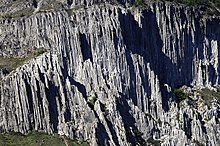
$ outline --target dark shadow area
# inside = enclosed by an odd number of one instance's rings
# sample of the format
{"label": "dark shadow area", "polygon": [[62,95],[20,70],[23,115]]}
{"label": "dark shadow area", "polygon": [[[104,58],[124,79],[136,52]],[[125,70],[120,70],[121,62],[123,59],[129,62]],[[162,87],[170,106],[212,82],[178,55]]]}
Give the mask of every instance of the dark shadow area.
{"label": "dark shadow area", "polygon": [[160,84],[160,88],[162,99],[162,107],[165,112],[168,112],[169,111],[169,107],[168,102],[169,102],[169,98],[173,96],[169,94],[171,93],[169,93],[164,85]]}
{"label": "dark shadow area", "polygon": [[[55,132],[57,132],[58,120],[58,111],[57,106],[58,108],[56,101],[56,96],[60,97],[58,95],[60,94],[56,93],[59,91],[58,87],[55,86],[53,82],[49,81],[48,80],[48,84],[49,88],[45,88],[47,100],[48,100],[49,108],[50,123],[52,124]],[[60,104],[61,106],[62,104],[61,100],[60,102],[59,100]]]}
{"label": "dark shadow area", "polygon": [[[118,2],[123,5],[124,5],[125,7],[126,3],[130,5],[132,5],[136,2],[134,1],[138,1],[136,0],[116,0],[118,1],[116,2],[113,0],[112,0],[112,2],[118,4],[116,3]],[[141,0],[138,0],[139,1]],[[142,0],[142,1],[143,1],[144,0]]]}
{"label": "dark shadow area", "polygon": [[69,77],[69,80],[71,84],[72,85],[76,86],[79,92],[82,93],[83,97],[87,100],[86,89],[84,85],[79,82],[75,81],[73,78]]}
{"label": "dark shadow area", "polygon": [[[66,84],[65,82],[68,77],[70,81],[71,79],[73,78],[69,77],[68,72],[68,62],[69,58],[65,57],[63,57],[63,62],[62,60],[63,66],[63,68],[61,69],[63,77],[63,84],[62,82],[63,86],[63,93],[65,97],[65,102],[66,100],[65,105],[66,103],[65,108],[66,106],[65,110],[64,115],[65,122],[67,122],[71,121],[71,114],[69,104],[69,98],[67,96],[67,92],[65,84]],[[60,105],[63,106],[61,102],[60,100]],[[61,55],[64,56],[64,54]]]}
{"label": "dark shadow area", "polygon": [[[218,62],[220,62],[220,50],[219,52],[220,48],[219,46],[220,38],[220,20],[216,18],[212,18],[211,20],[207,20],[206,27],[206,37],[207,37],[209,41],[208,52],[207,52],[209,56],[209,60],[210,58],[212,53],[211,44],[211,40],[219,42],[218,43],[218,49],[217,47],[218,53]],[[216,72],[216,71],[212,65],[210,64],[208,69],[209,73],[209,82],[214,83],[218,82],[216,83],[220,84],[220,80],[217,81],[217,80],[219,76]],[[218,67],[217,71],[220,72],[220,68]]]}
{"label": "dark shadow area", "polygon": [[91,62],[93,62],[91,49],[88,41],[85,34],[83,34],[79,33],[79,38],[80,38],[79,42],[80,40],[81,51],[83,56],[83,60],[85,61],[89,59],[90,59]]}
{"label": "dark shadow area", "polygon": [[36,0],[33,0],[32,3],[32,4],[34,7],[35,8],[39,7],[38,6],[38,4]]}
{"label": "dark shadow area", "polygon": [[28,119],[30,127],[30,130],[33,130],[34,126],[34,123],[35,125],[33,118],[34,120],[34,116],[33,101],[33,97],[31,87],[27,81],[27,79],[24,79],[24,83],[25,83],[26,90],[28,101],[29,106]]}
{"label": "dark shadow area", "polygon": [[[130,54],[137,54],[143,57],[145,62],[146,67],[148,62],[149,63],[151,68],[155,73],[158,77],[162,85],[163,84],[175,85],[175,78],[171,79],[171,81],[169,77],[172,72],[173,71],[178,70],[177,66],[171,62],[171,61],[162,51],[163,43],[160,37],[159,29],[156,21],[156,17],[154,13],[148,10],[144,10],[143,12],[143,16],[141,21],[142,23],[142,28],[141,28],[131,13],[126,14],[119,14],[120,25],[121,25],[123,39],[127,49],[126,54],[126,59],[128,63],[129,67],[130,77],[131,78],[130,82],[129,97],[132,97],[132,99],[135,105],[137,105],[137,98],[144,98],[142,97],[137,97],[136,90],[135,92],[137,82],[132,58]],[[147,87],[150,85],[145,85],[145,91],[147,91]],[[165,107],[167,103],[164,103]],[[113,42],[117,43],[117,41]],[[166,101],[168,100],[164,100],[162,101]],[[142,77],[144,76],[143,74]]]}
{"label": "dark shadow area", "polygon": [[113,128],[113,126],[111,122],[105,117],[105,119],[110,130],[111,134],[113,138],[113,140],[116,146],[120,146],[119,143],[116,132],[115,131]]}
{"label": "dark shadow area", "polygon": [[[169,49],[167,46],[170,46],[170,50],[171,52],[175,51],[177,56],[177,63],[172,62],[172,61],[163,51],[164,43],[161,38],[160,30],[157,22],[156,13],[155,13],[148,9],[143,10],[141,20],[141,28],[132,14],[128,12],[127,14],[119,13],[119,18],[123,39],[125,45],[127,50],[126,53],[126,59],[129,66],[130,78],[130,86],[128,95],[133,101],[136,106],[137,104],[137,98],[144,98],[142,97],[137,97],[136,88],[137,81],[136,80],[136,73],[134,69],[134,63],[132,59],[131,54],[137,54],[143,57],[146,67],[149,62],[150,67],[158,77],[161,85],[167,84],[173,88],[179,87],[183,85],[189,86],[192,82],[193,78],[193,63],[196,51],[196,48],[198,48],[198,57],[200,60],[203,56],[203,38],[204,36],[202,31],[203,29],[199,23],[200,17],[194,16],[197,22],[195,25],[196,31],[195,36],[195,42],[193,42],[193,37],[185,27],[180,34],[184,34],[178,39],[177,35],[176,30],[173,30],[173,33],[167,33],[167,39],[166,49]],[[162,106],[165,111],[169,111],[168,104],[168,98],[173,96],[166,96],[169,94],[166,90],[162,92],[162,98],[163,104]],[[181,10],[180,15],[180,23],[184,24],[187,18],[183,10]],[[143,85],[146,93],[149,86],[146,82],[142,82],[147,85]],[[175,9],[171,8],[171,12],[167,15],[174,15],[171,13],[175,13]],[[114,39],[115,46],[117,46],[118,40]],[[167,22],[167,24],[171,23],[172,26],[174,22]],[[140,76],[144,79],[145,74]],[[149,95],[151,94],[149,91]]]}
{"label": "dark shadow area", "polygon": [[135,120],[133,116],[128,112],[132,110],[131,109],[126,99],[127,99],[127,96],[121,93],[120,94],[120,98],[117,98],[116,105],[117,103],[117,109],[119,112],[122,118],[122,122],[123,121],[126,134],[127,141],[130,143],[132,144],[130,145],[134,145],[136,144],[136,140],[134,135],[132,133],[131,129],[135,127]]}
{"label": "dark shadow area", "polygon": [[[42,103],[43,97],[42,99],[41,92],[42,92],[40,86],[40,84],[38,80],[36,80],[36,85],[37,87],[36,91],[37,95],[38,105],[40,113],[39,114],[41,118],[45,118],[45,114],[43,108],[43,101]],[[57,131],[58,117],[56,117],[52,114],[56,114],[52,112],[50,105],[49,106],[49,113],[46,114],[49,114],[50,118],[50,122],[52,126],[53,124],[54,131]],[[47,92],[50,92],[49,89],[46,89],[46,98],[52,98],[48,96]],[[42,127],[37,127],[40,128],[44,128]],[[37,129],[40,130],[44,130],[42,129]],[[52,86],[54,86],[53,83]],[[50,101],[49,99],[48,102]]]}
{"label": "dark shadow area", "polygon": [[156,127],[154,126],[151,130],[151,136],[153,139],[153,134],[157,133],[157,135],[160,135],[160,130]]}
{"label": "dark shadow area", "polygon": [[38,66],[38,71],[40,79],[44,84],[45,82],[45,78],[43,73],[41,73],[41,71],[39,67]]}
{"label": "dark shadow area", "polygon": [[71,114],[69,104],[64,113],[64,118],[65,122],[67,122],[71,121]]}
{"label": "dark shadow area", "polygon": [[73,1],[74,0],[67,0],[67,3],[70,7],[72,5]]}
{"label": "dark shadow area", "polygon": [[201,123],[201,127],[203,132],[206,134],[207,134],[207,130],[205,126],[205,122],[204,122],[202,117],[198,112],[198,118]]}
{"label": "dark shadow area", "polygon": [[191,139],[192,134],[191,127],[192,129],[191,123],[192,119],[190,119],[188,115],[185,113],[183,115],[184,124],[183,127],[184,129],[182,130],[184,130],[186,135],[188,139]]}
{"label": "dark shadow area", "polygon": [[5,76],[9,74],[11,72],[9,71],[5,68],[4,68],[0,70],[0,74],[2,71],[2,74]]}
{"label": "dark shadow area", "polygon": [[103,124],[99,122],[97,127],[96,130],[96,134],[97,142],[99,146],[110,146],[108,140],[111,138],[109,138],[105,128]]}

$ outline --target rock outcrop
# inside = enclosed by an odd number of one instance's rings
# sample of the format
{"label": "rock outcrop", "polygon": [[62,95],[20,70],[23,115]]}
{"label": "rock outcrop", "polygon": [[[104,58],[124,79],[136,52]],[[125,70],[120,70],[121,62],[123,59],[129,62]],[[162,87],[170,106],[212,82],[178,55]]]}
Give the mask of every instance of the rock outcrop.
{"label": "rock outcrop", "polygon": [[[164,2],[152,3],[143,7],[131,7],[132,1],[102,1],[62,0],[54,2],[33,0],[22,3],[20,7],[16,7],[8,1],[2,0],[0,11],[4,14],[0,20],[0,55],[6,57],[26,56],[27,51],[32,51],[36,48],[48,48],[47,52],[38,57],[34,58],[15,70],[7,74],[0,72],[0,128],[1,132],[12,131],[27,133],[35,130],[50,133],[57,132],[62,135],[89,141],[91,145],[144,145],[148,144],[175,145],[195,145],[199,143],[206,145],[220,145],[220,109],[219,100],[213,100],[209,106],[187,99],[179,103],[172,90],[177,87],[185,86],[190,90],[198,90],[205,87],[212,89],[217,89],[220,82],[219,75],[219,63],[220,21],[219,17],[211,17],[202,15],[196,8],[179,6]],[[30,7],[32,11],[27,16],[22,9],[22,15],[14,15],[20,9]],[[40,8],[51,2],[52,7]],[[1,6],[7,3],[14,9]],[[55,10],[55,3],[61,7]],[[201,98],[195,94],[194,97]]]}

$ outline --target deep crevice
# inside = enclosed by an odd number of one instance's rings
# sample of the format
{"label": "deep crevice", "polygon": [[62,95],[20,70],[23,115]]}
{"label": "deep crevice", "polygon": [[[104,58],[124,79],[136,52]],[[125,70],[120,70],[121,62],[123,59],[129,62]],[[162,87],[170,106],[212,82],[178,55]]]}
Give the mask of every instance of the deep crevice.
{"label": "deep crevice", "polygon": [[85,61],[89,59],[90,59],[91,62],[93,62],[91,49],[88,41],[85,34],[79,33],[79,37],[80,41],[81,51],[83,56],[83,60]]}
{"label": "deep crevice", "polygon": [[74,0],[67,0],[67,3],[70,7],[72,5],[73,1]]}
{"label": "deep crevice", "polygon": [[39,7],[38,6],[38,4],[36,0],[33,0],[32,4],[34,7],[35,8]]}

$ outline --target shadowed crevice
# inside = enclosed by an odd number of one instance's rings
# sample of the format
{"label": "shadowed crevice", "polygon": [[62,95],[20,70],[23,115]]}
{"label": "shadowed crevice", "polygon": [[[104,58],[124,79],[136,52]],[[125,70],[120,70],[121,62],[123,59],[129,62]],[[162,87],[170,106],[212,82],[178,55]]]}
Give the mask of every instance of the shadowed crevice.
{"label": "shadowed crevice", "polygon": [[86,92],[87,94],[85,86],[79,82],[75,81],[73,78],[69,77],[69,80],[71,84],[72,85],[76,86],[78,90],[83,96],[87,101],[87,97]]}
{"label": "shadowed crevice", "polygon": [[81,51],[83,56],[83,60],[85,61],[89,59],[92,63],[93,61],[92,56],[92,52],[88,41],[85,34],[79,33],[79,37],[80,41]]}
{"label": "shadowed crevice", "polygon": [[97,139],[97,144],[100,146],[110,146],[108,140],[110,140],[110,139],[107,132],[106,131],[105,127],[104,126],[101,122],[99,122],[97,127],[96,130],[96,134],[95,132]]}
{"label": "shadowed crevice", "polygon": [[136,142],[135,137],[132,133],[131,130],[131,128],[135,127],[135,123],[136,123],[134,118],[129,111],[131,111],[131,107],[128,104],[126,95],[125,95],[121,93],[118,94],[120,94],[120,98],[118,98],[116,102],[117,106],[117,110],[118,110],[122,118],[122,122],[123,121],[126,134],[126,138],[128,142],[129,142],[133,145],[135,145]]}
{"label": "shadowed crevice", "polygon": [[184,127],[183,131],[184,130],[187,137],[187,138],[191,139],[192,137],[192,130],[191,132],[192,127],[191,123],[192,119],[190,119],[188,115],[185,113],[183,115],[184,124],[183,122],[183,129]]}
{"label": "shadowed crevice", "polygon": [[[57,107],[56,96],[58,96],[60,98],[58,95],[60,94],[56,92],[59,91],[58,87],[53,84],[53,82],[49,81],[48,80],[48,84],[49,88],[45,88],[47,100],[48,100],[49,108],[50,123],[52,124],[55,132],[57,131],[58,121],[58,108],[57,110],[58,105]],[[51,92],[52,91],[54,92]]]}
{"label": "shadowed crevice", "polygon": [[[212,43],[211,41],[215,42],[214,41],[218,42],[217,49],[218,50],[220,50],[220,44],[219,46],[220,38],[220,30],[219,23],[220,25],[220,20],[216,18],[214,18],[210,20],[207,20],[206,27],[206,32],[203,33],[205,33],[207,38],[209,41],[209,47],[208,45],[209,50],[208,48],[207,52],[211,58],[212,52],[213,50],[211,45]],[[210,79],[209,77],[209,83],[216,83],[216,81],[219,85],[220,84],[220,80],[218,79],[219,77],[218,72],[220,72],[220,70],[219,66],[217,70],[215,70],[213,64],[209,64],[208,71]],[[216,61],[220,62],[220,57],[218,57]],[[220,56],[220,51],[216,52],[219,53],[216,55]]]}
{"label": "shadowed crevice", "polygon": [[67,0],[67,3],[70,7],[72,5],[73,1],[74,0]]}
{"label": "shadowed crevice", "polygon": [[[193,62],[195,47],[203,48],[202,42],[201,31],[202,28],[196,23],[196,30],[199,34],[195,34],[196,41],[194,43],[191,33],[187,33],[187,29],[183,29],[184,33],[184,37],[179,40],[175,40],[174,38],[177,38],[175,30],[172,34],[167,33],[167,40],[171,40],[166,45],[171,46],[171,52],[175,49],[177,56],[177,63],[172,61],[168,55],[163,52],[165,45],[161,38],[160,31],[157,21],[156,13],[149,9],[146,10],[143,10],[141,20],[141,26],[139,26],[138,22],[135,20],[133,15],[129,12],[125,14],[119,12],[119,20],[121,28],[121,32],[126,49],[126,60],[129,66],[130,83],[129,84],[128,95],[132,100],[135,105],[143,105],[143,103],[138,103],[138,98],[143,99],[143,95],[139,94],[142,97],[137,97],[137,91],[136,91],[138,83],[136,77],[136,70],[135,66],[136,62],[135,63],[132,57],[136,54],[144,58],[144,65],[146,66],[150,65],[150,69],[156,74],[161,86],[167,84],[173,88],[178,87],[184,85],[190,86],[192,82],[193,76]],[[169,93],[165,90],[162,94],[163,108],[165,111],[169,111],[168,105],[168,101],[171,96],[167,96]],[[141,74],[144,91],[147,92],[149,87],[148,83],[143,81],[144,78],[147,78],[147,74],[145,75]],[[181,23],[185,23],[186,19],[185,14],[181,13]],[[141,67],[140,72],[147,72],[147,69],[143,70]],[[115,45],[116,47],[118,42],[114,40]],[[200,52],[199,56],[201,57],[202,50],[198,52]],[[174,13],[173,8],[170,13]],[[178,44],[173,42],[181,42]],[[183,52],[179,51],[183,50]]]}
{"label": "shadowed crevice", "polygon": [[27,96],[28,100],[29,107],[28,120],[29,118],[28,122],[29,120],[30,130],[34,130],[33,129],[35,122],[33,119],[34,119],[34,115],[33,117],[34,112],[33,103],[33,99],[32,90],[30,85],[27,81],[27,79],[24,79],[24,81],[26,89]]}
{"label": "shadowed crevice", "polygon": [[35,8],[39,7],[38,6],[38,4],[36,0],[33,0],[32,3],[32,4],[34,7]]}

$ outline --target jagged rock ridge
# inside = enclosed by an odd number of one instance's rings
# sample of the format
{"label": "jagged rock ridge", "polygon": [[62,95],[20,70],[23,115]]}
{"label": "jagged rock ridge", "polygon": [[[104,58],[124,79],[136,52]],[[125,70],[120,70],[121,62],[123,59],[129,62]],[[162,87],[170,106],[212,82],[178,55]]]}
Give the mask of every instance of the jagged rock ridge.
{"label": "jagged rock ridge", "polygon": [[[0,19],[0,54],[5,57],[10,56],[19,56],[34,48],[48,48],[49,52],[33,59],[9,74],[2,74],[0,84],[0,131],[16,131],[24,133],[35,130],[51,133],[56,132],[63,134],[71,138],[75,137],[89,141],[91,145],[146,145],[146,143],[161,143],[161,145],[192,145],[199,142],[205,145],[219,145],[220,141],[219,112],[219,101],[213,101],[210,107],[201,105],[191,104],[189,100],[185,100],[180,107],[171,89],[184,85],[188,86],[188,90],[193,90],[205,87],[213,88],[219,85],[219,51],[220,30],[218,17],[203,17],[196,9],[173,5],[169,3],[152,3],[146,8],[142,9],[109,3],[97,3],[88,5],[88,1],[79,1],[81,6],[86,4],[86,8],[82,7],[76,8],[78,1],[59,1],[68,4],[71,8],[38,13],[32,15],[13,18],[4,17]],[[37,10],[40,2],[36,1],[33,9]]]}

